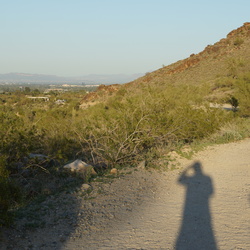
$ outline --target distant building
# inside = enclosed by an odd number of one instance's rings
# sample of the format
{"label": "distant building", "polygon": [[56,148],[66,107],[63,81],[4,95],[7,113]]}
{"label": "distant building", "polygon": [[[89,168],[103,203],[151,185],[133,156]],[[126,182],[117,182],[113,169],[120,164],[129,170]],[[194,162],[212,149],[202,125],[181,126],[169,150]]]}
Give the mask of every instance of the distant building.
{"label": "distant building", "polygon": [[45,94],[51,92],[60,92],[61,93],[67,91],[66,89],[59,88],[56,88],[52,89],[46,89],[44,92]]}
{"label": "distant building", "polygon": [[66,102],[66,100],[59,100],[61,99],[57,100],[56,99],[55,104],[60,105],[64,105]]}

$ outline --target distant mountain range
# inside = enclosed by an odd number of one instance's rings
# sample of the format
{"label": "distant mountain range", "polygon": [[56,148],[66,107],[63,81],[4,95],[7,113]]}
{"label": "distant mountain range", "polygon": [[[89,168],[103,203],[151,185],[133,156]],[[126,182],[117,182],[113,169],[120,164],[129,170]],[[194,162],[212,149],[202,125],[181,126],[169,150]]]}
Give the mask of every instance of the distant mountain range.
{"label": "distant mountain range", "polygon": [[0,83],[35,83],[40,84],[38,83],[51,84],[71,83],[78,84],[82,83],[89,84],[117,84],[126,83],[134,80],[143,75],[144,74],[111,74],[103,75],[93,74],[77,77],[62,77],[54,75],[35,74],[21,73],[10,73],[6,74],[0,74]]}

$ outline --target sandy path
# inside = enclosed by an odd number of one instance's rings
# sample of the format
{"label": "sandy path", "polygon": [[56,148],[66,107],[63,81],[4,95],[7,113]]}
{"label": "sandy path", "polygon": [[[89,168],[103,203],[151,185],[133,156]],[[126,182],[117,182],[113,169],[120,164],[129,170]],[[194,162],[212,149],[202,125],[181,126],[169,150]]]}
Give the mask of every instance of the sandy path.
{"label": "sandy path", "polygon": [[[156,191],[152,190],[153,195],[145,196],[142,204],[133,207],[132,212],[119,216],[119,214],[109,223],[104,231],[94,233],[87,236],[76,239],[69,239],[61,249],[188,249],[192,250],[197,249],[250,249],[250,151],[250,139],[239,142],[215,146],[197,154],[192,161],[183,160],[181,169],[165,173],[159,174],[157,181]],[[193,166],[184,174],[188,166]],[[193,174],[189,173],[193,170]]]}

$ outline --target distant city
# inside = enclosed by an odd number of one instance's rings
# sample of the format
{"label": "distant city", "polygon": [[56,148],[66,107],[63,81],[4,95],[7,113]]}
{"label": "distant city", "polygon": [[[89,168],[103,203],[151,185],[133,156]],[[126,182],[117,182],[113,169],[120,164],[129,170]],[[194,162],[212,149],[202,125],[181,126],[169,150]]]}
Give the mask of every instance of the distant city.
{"label": "distant city", "polygon": [[37,84],[66,84],[85,85],[116,84],[120,84],[129,82],[134,80],[144,75],[139,73],[137,74],[111,74],[103,75],[93,74],[77,77],[62,77],[54,75],[35,74],[21,73],[9,73],[7,74],[0,74],[0,84],[2,85],[9,84],[7,85],[14,84],[20,84],[24,83]]}

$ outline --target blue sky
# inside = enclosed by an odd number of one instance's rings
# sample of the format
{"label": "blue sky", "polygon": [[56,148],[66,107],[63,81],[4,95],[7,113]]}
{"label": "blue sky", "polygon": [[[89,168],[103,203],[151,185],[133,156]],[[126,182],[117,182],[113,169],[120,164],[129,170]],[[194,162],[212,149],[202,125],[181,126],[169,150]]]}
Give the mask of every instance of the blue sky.
{"label": "blue sky", "polygon": [[62,76],[79,76],[89,74],[120,74],[146,73],[187,57],[191,54],[200,52],[209,44],[213,44],[226,36],[230,31],[239,27],[250,20],[250,0],[211,0],[207,1],[195,0],[104,0],[0,0],[0,73],[20,72],[25,73],[52,74]]}

